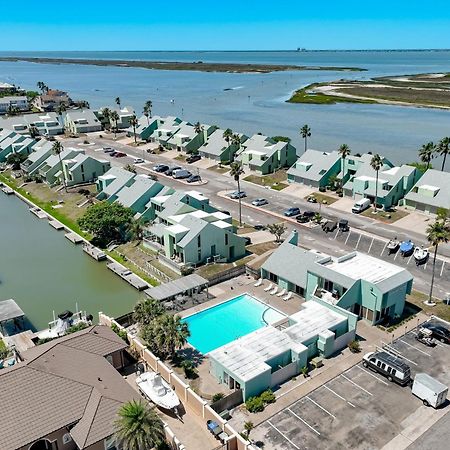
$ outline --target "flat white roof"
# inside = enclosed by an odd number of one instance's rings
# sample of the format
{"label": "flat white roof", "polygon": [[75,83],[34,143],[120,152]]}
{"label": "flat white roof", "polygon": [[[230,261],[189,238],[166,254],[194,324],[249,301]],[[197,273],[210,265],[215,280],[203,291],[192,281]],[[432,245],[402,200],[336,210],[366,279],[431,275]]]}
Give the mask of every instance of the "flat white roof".
{"label": "flat white roof", "polygon": [[157,196],[153,197],[152,201],[157,203],[162,204],[166,201],[172,196],[170,195],[163,195],[161,196]]}
{"label": "flat white roof", "polygon": [[188,191],[185,193],[192,197],[202,201],[208,199],[202,193],[194,190],[190,190],[192,191]]}
{"label": "flat white roof", "polygon": [[175,233],[176,234],[186,232],[190,231],[189,230],[188,228],[180,224],[176,224],[174,225],[168,226],[166,229],[171,232]]}
{"label": "flat white roof", "polygon": [[326,267],[336,272],[346,276],[352,279],[362,279],[375,284],[391,277],[405,269],[366,254],[357,252],[345,256],[341,258],[334,258],[329,262],[322,264]]}
{"label": "flat white roof", "polygon": [[219,221],[212,222],[212,224],[222,229],[228,228],[232,226],[232,224],[225,222],[221,220],[217,220]]}
{"label": "flat white roof", "polygon": [[419,188],[422,189],[433,191],[436,191],[440,189],[441,188],[434,186],[430,185],[426,185],[426,184],[424,185],[420,185]]}

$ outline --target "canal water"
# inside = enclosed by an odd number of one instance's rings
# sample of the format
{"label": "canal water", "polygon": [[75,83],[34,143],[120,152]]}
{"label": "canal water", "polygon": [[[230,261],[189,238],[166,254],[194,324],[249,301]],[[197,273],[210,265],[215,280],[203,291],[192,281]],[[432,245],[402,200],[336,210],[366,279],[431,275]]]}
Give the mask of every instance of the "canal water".
{"label": "canal water", "polygon": [[28,206],[15,196],[7,196],[0,192],[0,300],[14,298],[25,313],[33,328],[38,329],[45,328],[52,319],[53,310],[57,314],[67,309],[74,311],[77,303],[79,308],[93,315],[96,321],[99,311],[115,317],[130,311],[141,296],[137,291],[107,269],[106,264],[97,262],[83,252],[81,246],[76,246],[65,239],[63,231],[56,231],[49,225],[47,220],[38,219],[28,211]]}

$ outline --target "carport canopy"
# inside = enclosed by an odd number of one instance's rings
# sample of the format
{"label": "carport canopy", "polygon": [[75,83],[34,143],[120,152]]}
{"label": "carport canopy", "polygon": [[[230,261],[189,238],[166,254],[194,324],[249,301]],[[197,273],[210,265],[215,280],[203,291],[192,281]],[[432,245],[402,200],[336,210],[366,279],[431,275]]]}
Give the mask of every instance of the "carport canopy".
{"label": "carport canopy", "polygon": [[180,294],[191,294],[195,290],[200,290],[208,287],[208,280],[196,274],[192,274],[176,280],[154,287],[145,290],[144,292],[150,297],[160,301],[169,300]]}

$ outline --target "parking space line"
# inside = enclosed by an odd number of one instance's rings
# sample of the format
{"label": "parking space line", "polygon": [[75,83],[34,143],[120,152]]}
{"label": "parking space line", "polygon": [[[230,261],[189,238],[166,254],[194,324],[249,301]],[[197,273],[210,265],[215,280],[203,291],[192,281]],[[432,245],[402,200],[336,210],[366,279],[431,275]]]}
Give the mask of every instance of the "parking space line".
{"label": "parking space line", "polygon": [[361,239],[362,235],[360,233],[359,238],[355,247],[355,251],[357,249]]}
{"label": "parking space line", "polygon": [[309,424],[303,419],[295,413],[289,408],[287,408],[287,412],[288,411],[295,417],[302,422],[318,435],[320,436],[320,432],[313,427]]}
{"label": "parking space line", "polygon": [[380,256],[382,256],[387,246],[387,242],[386,242],[380,254]]}
{"label": "parking space line", "polygon": [[355,408],[355,405],[354,405],[348,401],[343,397],[334,391],[326,385],[323,385],[323,387],[329,391],[342,400],[346,402],[351,406]]}
{"label": "parking space line", "polygon": [[445,264],[445,261],[443,261],[442,266],[440,273],[440,277],[442,277]]}
{"label": "parking space line", "polygon": [[375,375],[369,371],[359,365],[357,365],[358,368],[366,373],[376,379],[382,383],[386,385],[388,385],[390,384],[386,382]]}
{"label": "parking space line", "polygon": [[356,383],[352,380],[347,377],[343,374],[341,374],[341,376],[352,384],[357,387],[364,392],[371,396],[373,396],[374,395]]}
{"label": "parking space line", "polygon": [[336,417],[326,409],[319,404],[315,401],[309,397],[307,396],[306,395],[306,399],[310,400],[310,401],[326,413],[335,419],[336,419]]}
{"label": "parking space line", "polygon": [[393,347],[392,347],[388,344],[387,344],[382,341],[383,345],[383,349],[394,356],[404,359],[409,362],[417,366],[417,363],[407,358],[399,351]]}
{"label": "parking space line", "polygon": [[413,256],[414,255],[411,255],[408,260],[407,263],[408,266],[410,262]]}
{"label": "parking space line", "polygon": [[300,447],[299,447],[293,442],[280,430],[269,421],[271,420],[268,420],[267,423],[274,429],[286,440],[294,447],[298,450],[301,450]]}
{"label": "parking space line", "polygon": [[401,340],[399,341],[412,348],[413,348],[418,351],[426,355],[431,357],[431,354],[428,353],[410,344],[402,339],[398,339]]}
{"label": "parking space line", "polygon": [[352,232],[350,231],[348,235],[346,240],[345,241],[344,245],[346,245],[349,238]]}
{"label": "parking space line", "polygon": [[370,253],[374,240],[374,238],[372,238],[372,240],[368,250],[367,253]]}
{"label": "parking space line", "polygon": [[334,239],[335,241],[339,233],[339,228],[338,228],[335,235]]}

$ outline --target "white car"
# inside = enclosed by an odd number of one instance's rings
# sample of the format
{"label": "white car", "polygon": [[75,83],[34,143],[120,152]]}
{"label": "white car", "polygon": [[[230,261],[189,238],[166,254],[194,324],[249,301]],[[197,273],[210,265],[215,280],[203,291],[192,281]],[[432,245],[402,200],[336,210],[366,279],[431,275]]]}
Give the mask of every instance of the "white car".
{"label": "white car", "polygon": [[138,164],[145,163],[145,160],[141,158],[137,158],[135,159],[134,160],[134,164]]}

